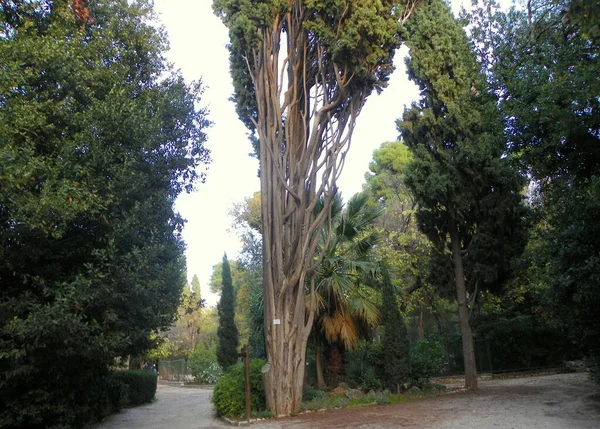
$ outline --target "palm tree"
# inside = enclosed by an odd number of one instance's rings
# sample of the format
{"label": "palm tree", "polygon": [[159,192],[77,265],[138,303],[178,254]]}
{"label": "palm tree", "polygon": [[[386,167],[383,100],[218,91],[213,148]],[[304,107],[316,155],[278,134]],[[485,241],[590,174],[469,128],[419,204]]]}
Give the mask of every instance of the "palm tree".
{"label": "palm tree", "polygon": [[[331,223],[322,231],[323,239],[321,246],[325,248],[325,255],[310,280],[314,283],[317,301],[317,309],[315,328],[311,334],[316,353],[317,384],[321,387],[325,385],[321,355],[321,351],[324,347],[329,351],[327,360],[329,372],[339,376],[343,371],[342,349],[355,349],[361,336],[361,327],[376,327],[379,321],[379,310],[374,300],[375,294],[360,281],[368,277],[374,277],[378,271],[378,265],[372,258],[372,250],[378,242],[378,234],[373,228],[373,221],[384,213],[382,209],[373,209],[367,205],[368,197],[366,193],[360,193],[353,196],[348,202],[344,211],[340,196],[336,199],[332,207]],[[329,234],[329,228],[333,228],[333,234]]]}

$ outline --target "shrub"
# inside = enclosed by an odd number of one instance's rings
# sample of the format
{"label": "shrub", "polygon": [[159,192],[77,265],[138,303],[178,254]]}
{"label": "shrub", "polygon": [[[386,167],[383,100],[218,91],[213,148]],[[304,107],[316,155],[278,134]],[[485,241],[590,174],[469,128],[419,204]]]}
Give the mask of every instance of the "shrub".
{"label": "shrub", "polygon": [[154,371],[142,370],[128,370],[124,371],[118,371],[113,374],[114,379],[124,384],[127,386],[128,402],[127,406],[135,406],[150,402],[151,402],[155,395],[157,387],[157,376]]}
{"label": "shrub", "polygon": [[[218,415],[230,418],[239,418],[244,416],[245,412],[245,389],[244,368],[243,363],[238,363],[233,366],[219,379],[214,388],[212,399],[216,411]],[[251,359],[250,364],[251,398],[252,410],[253,413],[261,413],[265,411],[266,407],[263,380],[261,369],[265,363],[265,360]]]}
{"label": "shrub", "polygon": [[354,386],[360,385],[368,389],[372,388],[376,390],[382,386],[383,370],[384,366],[383,349],[381,342],[373,342],[361,341],[357,349],[352,351],[348,351],[346,365],[346,376],[345,380],[349,385]]}
{"label": "shrub", "polygon": [[222,375],[223,371],[220,365],[218,364],[216,354],[216,345],[210,348],[199,345],[196,349],[189,357],[188,364],[195,379],[196,383],[205,384],[215,384]]}
{"label": "shrub", "polygon": [[430,377],[439,374],[445,360],[443,347],[440,342],[434,339],[426,339],[421,341],[410,351],[411,367],[411,379],[413,384],[422,387],[428,384]]}
{"label": "shrub", "polygon": [[382,381],[376,376],[374,368],[368,368],[364,373],[361,378],[361,385],[363,389],[367,391],[372,390],[376,391],[381,390],[382,386]]}
{"label": "shrub", "polygon": [[326,394],[323,390],[317,389],[314,388],[307,384],[303,386],[303,401],[306,402],[311,401],[316,398],[321,398],[326,396]]}

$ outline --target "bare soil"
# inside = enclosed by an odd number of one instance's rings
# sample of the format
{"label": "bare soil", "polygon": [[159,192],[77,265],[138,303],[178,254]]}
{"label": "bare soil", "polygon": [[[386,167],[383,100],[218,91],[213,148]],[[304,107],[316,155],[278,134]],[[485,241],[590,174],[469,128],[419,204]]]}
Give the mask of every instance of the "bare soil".
{"label": "bare soil", "polygon": [[[278,429],[282,428],[299,429],[338,428],[375,429],[384,428],[460,429],[527,429],[531,428],[550,429],[600,429],[600,394],[596,385],[590,381],[586,373],[572,373],[530,377],[480,381],[480,390],[476,392],[461,392],[423,398],[400,404],[349,408],[302,414],[295,417],[252,422],[250,427],[256,429]],[[98,429],[146,428],[151,429],[165,428],[174,429],[202,428],[207,429],[229,427],[230,425],[214,418],[210,401],[211,391],[160,386],[156,401],[146,406],[124,411],[107,419]]]}

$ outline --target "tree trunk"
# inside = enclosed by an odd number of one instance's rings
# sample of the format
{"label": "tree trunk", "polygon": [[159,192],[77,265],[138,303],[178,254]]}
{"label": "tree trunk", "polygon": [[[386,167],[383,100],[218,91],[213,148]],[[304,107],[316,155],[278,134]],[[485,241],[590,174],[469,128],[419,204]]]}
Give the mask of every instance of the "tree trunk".
{"label": "tree trunk", "polygon": [[423,309],[419,309],[418,324],[417,328],[418,332],[418,337],[420,341],[424,340],[424,325],[423,327],[424,321],[424,314]]}
{"label": "tree trunk", "polygon": [[336,343],[332,343],[327,349],[327,355],[325,375],[327,385],[332,386],[337,386],[343,381],[345,368],[343,355],[341,346]]}
{"label": "tree trunk", "polygon": [[321,346],[317,344],[315,354],[315,361],[317,381],[317,387],[321,388],[326,386],[326,385],[324,377],[324,372],[322,359],[321,354]]}
{"label": "tree trunk", "polygon": [[457,229],[456,222],[452,219],[449,226],[452,255],[455,276],[455,280],[459,313],[459,319],[462,338],[463,352],[465,375],[465,386],[470,389],[477,390],[477,382],[476,365],[473,341],[469,319],[469,310],[467,304],[467,299],[463,263],[460,241]]}

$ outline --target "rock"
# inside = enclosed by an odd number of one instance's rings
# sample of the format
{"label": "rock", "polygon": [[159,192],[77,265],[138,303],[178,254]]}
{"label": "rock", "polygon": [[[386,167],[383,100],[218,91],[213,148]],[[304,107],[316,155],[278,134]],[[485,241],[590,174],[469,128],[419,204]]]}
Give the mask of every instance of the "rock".
{"label": "rock", "polygon": [[375,391],[372,388],[367,394],[368,397],[370,398],[374,398],[376,395]]}
{"label": "rock", "polygon": [[582,360],[574,360],[572,361],[566,361],[564,362],[564,366],[567,371],[574,372],[583,372],[586,370],[586,366],[584,361]]}
{"label": "rock", "polygon": [[385,389],[381,392],[383,396],[389,396],[391,395],[391,391],[389,389]]}
{"label": "rock", "polygon": [[344,382],[340,382],[338,385],[338,387],[345,389],[349,389],[349,385]]}
{"label": "rock", "polygon": [[337,387],[331,391],[330,394],[333,395],[343,394],[345,393],[347,389],[341,387]]}
{"label": "rock", "polygon": [[405,394],[412,395],[417,395],[421,393],[422,391],[418,387],[414,386],[413,386],[405,392],[407,393]]}
{"label": "rock", "polygon": [[443,391],[447,389],[447,388],[444,384],[436,383],[432,383],[432,387],[436,390],[439,391]]}
{"label": "rock", "polygon": [[356,389],[349,389],[345,392],[345,396],[351,399],[356,399],[361,397],[362,396],[362,392],[360,390]]}

